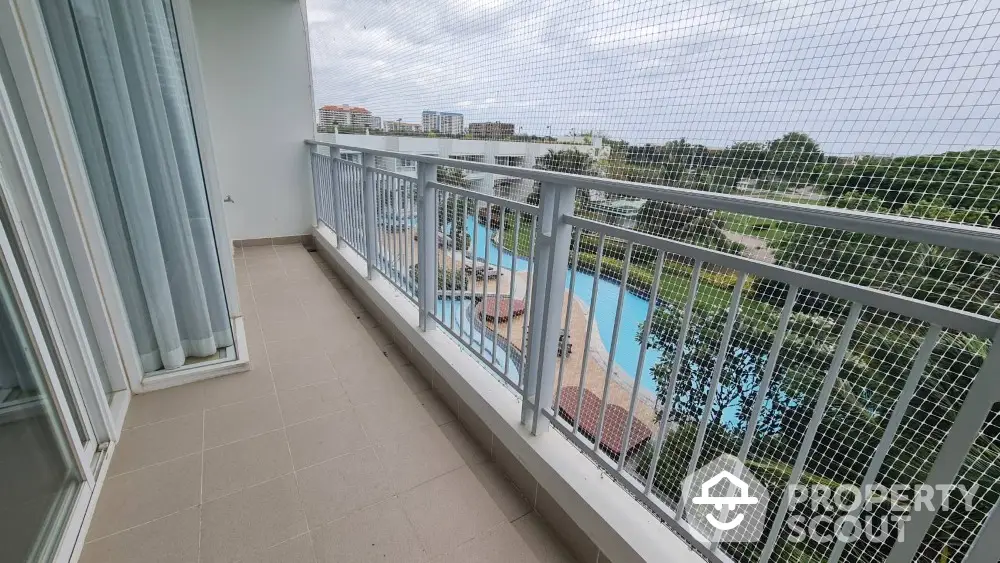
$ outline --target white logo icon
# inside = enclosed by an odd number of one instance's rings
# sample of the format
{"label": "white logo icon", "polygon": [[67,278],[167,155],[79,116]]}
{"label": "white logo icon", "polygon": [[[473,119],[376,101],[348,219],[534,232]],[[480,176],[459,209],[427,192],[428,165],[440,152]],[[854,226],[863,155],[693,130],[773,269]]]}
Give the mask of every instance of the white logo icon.
{"label": "white logo icon", "polygon": [[[697,505],[711,505],[721,512],[725,506],[729,511],[735,510],[738,505],[756,505],[760,499],[749,494],[749,484],[739,478],[728,471],[723,470],[701,485],[701,495],[692,499],[693,503]],[[744,514],[738,512],[730,522],[724,522],[716,518],[710,511],[705,516],[706,520],[714,527],[719,530],[726,531],[736,528],[744,519]],[[713,497],[710,490],[725,480],[729,480],[731,487],[735,486],[740,496],[733,496]],[[722,516],[725,518],[725,511]]]}
{"label": "white logo icon", "polygon": [[721,455],[684,478],[681,484],[681,516],[700,534],[705,542],[758,542],[765,530],[769,491],[736,456]]}

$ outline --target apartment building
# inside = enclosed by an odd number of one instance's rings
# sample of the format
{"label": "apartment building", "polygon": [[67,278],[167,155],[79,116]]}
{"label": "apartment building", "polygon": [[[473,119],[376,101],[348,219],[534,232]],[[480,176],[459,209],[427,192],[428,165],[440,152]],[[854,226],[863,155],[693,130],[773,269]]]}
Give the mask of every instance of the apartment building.
{"label": "apartment building", "polygon": [[459,113],[441,112],[440,115],[440,133],[447,135],[459,136],[464,133],[464,119],[463,115]]}
{"label": "apartment building", "polygon": [[425,132],[436,132],[446,135],[461,136],[464,132],[464,118],[463,114],[451,112],[443,112],[424,110],[421,116],[422,125]]}
{"label": "apartment building", "polygon": [[424,132],[438,132],[440,129],[440,112],[424,110],[421,115],[421,123]]}
{"label": "apartment building", "polygon": [[507,123],[497,121],[493,122],[482,122],[470,123],[468,130],[469,134],[476,138],[496,138],[509,137],[515,135],[515,125],[512,123]]}
{"label": "apartment building", "polygon": [[388,132],[418,133],[422,131],[422,127],[420,123],[409,123],[399,120],[395,121],[383,121],[383,129]]}
{"label": "apartment building", "polygon": [[366,108],[357,106],[341,105],[325,105],[320,108],[318,112],[317,125],[322,129],[331,129],[336,126],[381,129],[382,125],[380,117],[375,116]]}

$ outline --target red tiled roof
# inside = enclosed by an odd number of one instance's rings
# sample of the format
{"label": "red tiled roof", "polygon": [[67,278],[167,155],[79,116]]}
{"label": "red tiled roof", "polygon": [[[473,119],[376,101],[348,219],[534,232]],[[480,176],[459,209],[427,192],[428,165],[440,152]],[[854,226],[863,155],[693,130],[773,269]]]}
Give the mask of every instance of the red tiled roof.
{"label": "red tiled roof", "polygon": [[[616,459],[621,455],[624,430],[628,414],[627,410],[618,405],[608,404],[605,415],[605,419],[601,437],[601,449]],[[579,427],[581,433],[593,440],[597,433],[601,404],[599,397],[589,390],[585,390]],[[579,387],[573,386],[562,387],[559,404],[559,415],[572,424],[576,418]],[[626,454],[631,453],[651,438],[652,433],[647,425],[633,418],[627,449],[624,448]]]}
{"label": "red tiled roof", "polygon": [[326,105],[319,108],[322,110],[336,111],[340,111],[356,113],[363,113],[368,114],[372,112],[363,107],[343,105]]}

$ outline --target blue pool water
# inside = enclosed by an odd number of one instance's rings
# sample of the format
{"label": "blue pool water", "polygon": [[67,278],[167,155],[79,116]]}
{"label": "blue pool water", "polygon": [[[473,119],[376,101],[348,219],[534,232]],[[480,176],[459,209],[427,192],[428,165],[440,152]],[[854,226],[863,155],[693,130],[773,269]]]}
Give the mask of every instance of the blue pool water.
{"label": "blue pool water", "polygon": [[[636,336],[641,333],[641,324],[645,321],[649,301],[626,291],[622,309],[618,343],[613,361],[628,374],[634,377],[638,366],[640,346]],[[599,335],[609,353],[614,329],[620,285],[605,279],[599,279],[597,287],[597,300],[595,315]],[[516,263],[511,253],[501,251],[487,236],[485,227],[469,217],[466,222],[466,230],[474,239],[476,257],[495,264],[498,256],[503,267],[514,268],[519,272],[526,272],[529,261],[518,256]],[[589,309],[593,298],[594,276],[577,271],[574,293]],[[659,350],[647,349],[641,376],[641,385],[651,391],[655,391],[655,384],[650,371],[662,355]],[[576,348],[582,350],[584,342],[573,342]],[[570,286],[570,276],[567,272],[566,287]],[[483,338],[477,334],[475,338]]]}

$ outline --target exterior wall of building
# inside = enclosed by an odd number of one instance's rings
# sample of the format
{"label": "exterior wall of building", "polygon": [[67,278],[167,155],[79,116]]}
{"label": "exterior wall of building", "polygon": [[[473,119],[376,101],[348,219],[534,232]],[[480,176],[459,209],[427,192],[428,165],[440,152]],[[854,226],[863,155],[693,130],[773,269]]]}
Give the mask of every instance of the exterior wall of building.
{"label": "exterior wall of building", "polygon": [[[559,151],[568,149],[572,150],[589,151],[596,157],[598,148],[585,145],[560,144],[470,139],[457,139],[438,137],[406,137],[333,133],[317,133],[316,140],[363,148],[443,157],[448,158],[456,156],[463,160],[493,164],[518,164],[524,167],[534,167],[537,159],[551,150]],[[496,180],[506,177],[489,173],[469,172],[467,177],[477,190],[489,194],[496,194]],[[527,197],[531,190],[530,182],[508,183],[500,188],[503,196],[523,200]],[[416,177],[415,167],[393,170]]]}
{"label": "exterior wall of building", "polygon": [[442,112],[440,115],[440,133],[448,135],[462,135],[464,132],[464,117],[462,114],[454,113],[448,113]]}
{"label": "exterior wall of building", "polygon": [[438,112],[430,111],[423,111],[421,117],[422,126],[424,131],[431,132],[436,132],[440,130],[440,115]]}
{"label": "exterior wall of building", "polygon": [[303,149],[303,140],[313,137],[315,129],[308,46],[303,3],[268,0],[191,0],[205,89],[211,139],[222,193],[233,201],[225,204],[228,231],[232,240],[304,234],[311,227],[313,216],[308,150]]}
{"label": "exterior wall of building", "polygon": [[469,124],[469,134],[478,137],[491,138],[513,136],[515,133],[515,127],[513,123],[492,122],[478,122]]}

